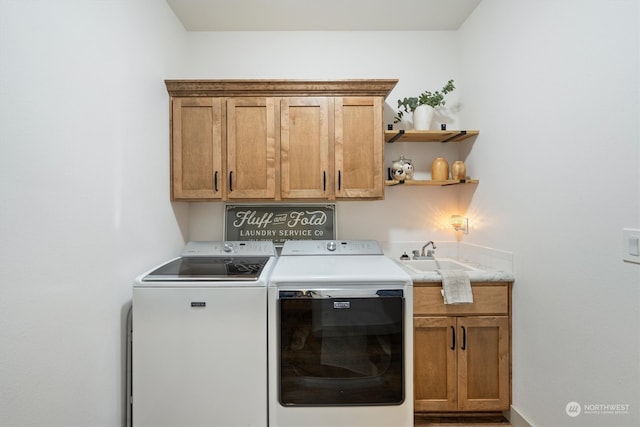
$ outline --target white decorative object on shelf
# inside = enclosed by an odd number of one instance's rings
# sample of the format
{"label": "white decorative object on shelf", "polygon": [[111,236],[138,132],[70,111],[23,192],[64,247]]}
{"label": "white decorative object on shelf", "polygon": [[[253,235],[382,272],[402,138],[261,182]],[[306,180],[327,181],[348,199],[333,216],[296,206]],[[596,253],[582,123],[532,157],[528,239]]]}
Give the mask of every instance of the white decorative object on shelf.
{"label": "white decorative object on shelf", "polygon": [[430,129],[434,114],[434,108],[428,105],[424,104],[416,107],[413,113],[413,122],[415,130],[428,130]]}

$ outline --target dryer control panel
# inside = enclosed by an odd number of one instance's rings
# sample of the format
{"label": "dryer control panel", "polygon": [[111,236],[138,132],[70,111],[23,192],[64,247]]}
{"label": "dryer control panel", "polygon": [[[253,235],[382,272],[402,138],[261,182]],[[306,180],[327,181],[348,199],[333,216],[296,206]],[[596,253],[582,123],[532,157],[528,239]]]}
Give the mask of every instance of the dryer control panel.
{"label": "dryer control panel", "polygon": [[286,241],[280,254],[283,256],[295,256],[330,255],[337,256],[360,255],[384,255],[377,241],[371,240],[307,240]]}

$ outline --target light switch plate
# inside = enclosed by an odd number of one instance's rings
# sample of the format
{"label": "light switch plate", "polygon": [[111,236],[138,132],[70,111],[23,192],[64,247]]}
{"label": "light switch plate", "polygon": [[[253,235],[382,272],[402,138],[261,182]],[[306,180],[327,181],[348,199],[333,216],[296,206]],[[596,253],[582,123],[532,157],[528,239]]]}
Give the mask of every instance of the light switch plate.
{"label": "light switch plate", "polygon": [[640,264],[640,229],[629,229],[625,228],[623,231],[623,260],[629,262],[637,263]]}

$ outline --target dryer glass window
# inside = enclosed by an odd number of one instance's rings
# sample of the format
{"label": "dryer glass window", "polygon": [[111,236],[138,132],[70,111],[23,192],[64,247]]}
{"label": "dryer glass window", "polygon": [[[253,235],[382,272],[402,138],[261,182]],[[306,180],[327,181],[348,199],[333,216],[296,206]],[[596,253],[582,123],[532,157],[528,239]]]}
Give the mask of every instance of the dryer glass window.
{"label": "dryer glass window", "polygon": [[348,298],[316,297],[313,291],[288,292],[284,291],[280,293],[279,345],[280,372],[279,397],[282,405],[326,406],[347,405],[400,405],[404,400],[403,357],[403,323],[404,301],[401,291],[391,291],[390,295],[381,290],[383,296]]}

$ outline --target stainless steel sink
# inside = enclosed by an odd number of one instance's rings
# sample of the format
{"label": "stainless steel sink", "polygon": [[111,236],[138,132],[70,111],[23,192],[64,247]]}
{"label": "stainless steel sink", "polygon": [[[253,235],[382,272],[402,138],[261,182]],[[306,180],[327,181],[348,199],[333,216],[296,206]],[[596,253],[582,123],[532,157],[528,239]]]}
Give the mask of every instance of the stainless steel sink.
{"label": "stainless steel sink", "polygon": [[427,260],[410,260],[402,261],[402,264],[414,271],[418,273],[423,273],[436,272],[436,270],[449,270],[472,271],[478,271],[478,269],[452,259],[446,258],[437,258],[439,259]]}

